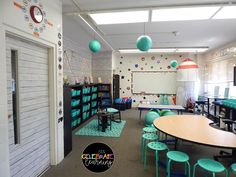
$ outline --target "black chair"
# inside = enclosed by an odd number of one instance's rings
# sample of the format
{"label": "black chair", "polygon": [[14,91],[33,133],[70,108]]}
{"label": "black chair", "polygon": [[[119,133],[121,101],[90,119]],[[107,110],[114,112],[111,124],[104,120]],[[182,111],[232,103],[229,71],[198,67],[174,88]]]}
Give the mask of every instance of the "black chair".
{"label": "black chair", "polygon": [[112,100],[110,99],[105,102],[100,101],[99,104],[99,109],[103,111],[111,114],[111,120],[115,122],[119,122],[117,123],[121,122],[121,114],[120,109],[118,109],[112,104]]}
{"label": "black chair", "polygon": [[98,125],[98,129],[99,131],[101,126],[103,132],[105,132],[106,129],[109,125],[110,127],[110,131],[112,128],[112,123],[111,119],[112,121],[111,116],[113,116],[109,113],[102,111],[104,112],[99,112],[97,113]]}

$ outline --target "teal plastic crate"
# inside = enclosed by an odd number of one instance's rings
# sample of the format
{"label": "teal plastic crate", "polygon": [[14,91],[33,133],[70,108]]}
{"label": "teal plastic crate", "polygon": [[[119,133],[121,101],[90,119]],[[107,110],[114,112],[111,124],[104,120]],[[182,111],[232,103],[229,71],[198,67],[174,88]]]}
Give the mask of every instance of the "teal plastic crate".
{"label": "teal plastic crate", "polygon": [[85,111],[83,114],[83,118],[85,121],[87,114]]}
{"label": "teal plastic crate", "polygon": [[97,98],[97,94],[92,94],[92,100],[93,100]]}
{"label": "teal plastic crate", "polygon": [[224,106],[236,109],[236,99],[230,99],[226,100],[223,100],[223,104]]}
{"label": "teal plastic crate", "polygon": [[71,126],[73,127],[77,126],[78,120],[74,120],[74,122],[73,120]]}
{"label": "teal plastic crate", "polygon": [[81,122],[81,118],[80,117],[77,121],[77,123],[79,126]]}
{"label": "teal plastic crate", "polygon": [[92,107],[96,107],[97,106],[97,102],[95,101],[92,102]]}
{"label": "teal plastic crate", "polygon": [[77,90],[76,92],[76,96],[79,96],[81,94],[81,90]]}
{"label": "teal plastic crate", "polygon": [[92,87],[92,92],[97,92],[97,87]]}
{"label": "teal plastic crate", "polygon": [[71,114],[72,118],[77,116],[77,110],[72,110]]}
{"label": "teal plastic crate", "polygon": [[71,104],[72,107],[76,106],[80,104],[80,100],[73,100],[72,99]]}
{"label": "teal plastic crate", "polygon": [[77,91],[73,89],[71,91],[71,95],[72,97],[77,95]]}

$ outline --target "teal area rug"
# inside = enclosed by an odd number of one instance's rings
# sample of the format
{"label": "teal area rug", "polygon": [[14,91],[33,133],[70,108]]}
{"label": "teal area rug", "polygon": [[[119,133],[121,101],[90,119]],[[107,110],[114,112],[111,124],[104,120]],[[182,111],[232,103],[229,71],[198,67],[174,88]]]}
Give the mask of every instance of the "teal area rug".
{"label": "teal area rug", "polygon": [[126,121],[122,120],[120,123],[114,122],[112,122],[112,128],[110,131],[110,127],[106,128],[106,131],[102,133],[101,126],[99,130],[98,129],[98,125],[97,119],[93,119],[86,125],[76,132],[75,135],[90,136],[95,136],[112,137],[120,137],[122,131],[125,125]]}

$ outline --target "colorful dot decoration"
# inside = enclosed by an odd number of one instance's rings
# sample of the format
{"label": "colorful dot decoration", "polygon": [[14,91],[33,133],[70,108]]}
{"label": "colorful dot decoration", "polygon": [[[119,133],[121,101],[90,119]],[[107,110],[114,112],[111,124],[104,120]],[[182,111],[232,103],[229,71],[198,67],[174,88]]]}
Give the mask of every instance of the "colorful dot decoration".
{"label": "colorful dot decoration", "polygon": [[128,70],[129,71],[131,71],[130,67]]}
{"label": "colorful dot decoration", "polygon": [[127,87],[127,90],[130,90],[130,87]]}
{"label": "colorful dot decoration", "polygon": [[157,64],[160,64],[160,60],[157,60]]}
{"label": "colorful dot decoration", "polygon": [[167,69],[171,69],[171,66],[167,66]]}
{"label": "colorful dot decoration", "polygon": [[123,59],[123,56],[122,56],[119,58]]}
{"label": "colorful dot decoration", "polygon": [[139,65],[137,64],[135,64],[135,66],[137,69]]}
{"label": "colorful dot decoration", "polygon": [[124,76],[121,76],[121,79],[124,79]]}
{"label": "colorful dot decoration", "polygon": [[145,68],[141,67],[141,71],[142,70]]}
{"label": "colorful dot decoration", "polygon": [[152,56],[151,59],[154,60],[155,60],[155,56]]}
{"label": "colorful dot decoration", "polygon": [[145,61],[145,57],[142,57],[141,60],[144,61]]}
{"label": "colorful dot decoration", "polygon": [[155,67],[152,66],[149,68],[153,69]]}
{"label": "colorful dot decoration", "polygon": [[119,63],[122,64],[122,62]]}

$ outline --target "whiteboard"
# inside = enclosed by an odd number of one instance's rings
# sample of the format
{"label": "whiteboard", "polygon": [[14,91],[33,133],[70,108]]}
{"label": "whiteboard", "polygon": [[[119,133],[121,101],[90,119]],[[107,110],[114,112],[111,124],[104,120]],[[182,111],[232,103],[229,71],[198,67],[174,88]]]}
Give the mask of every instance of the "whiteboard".
{"label": "whiteboard", "polygon": [[135,71],[131,73],[132,77],[132,93],[135,94],[141,94],[139,93],[148,94],[176,94],[176,81],[177,75],[176,71],[168,71],[152,72],[154,71],[146,72],[148,71],[140,72]]}

